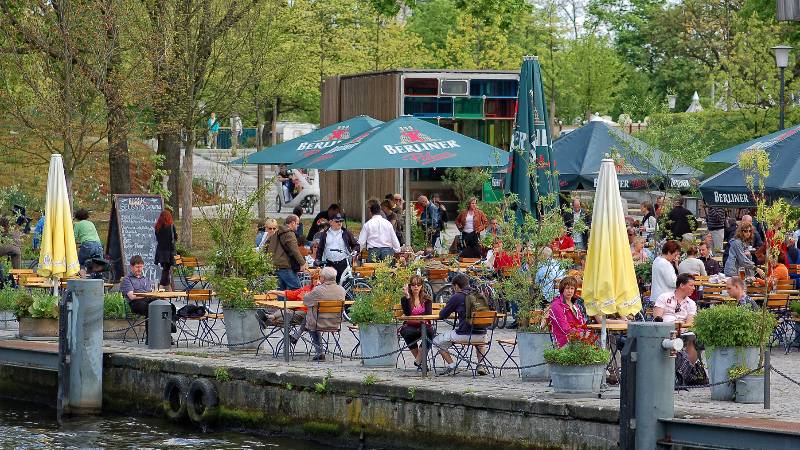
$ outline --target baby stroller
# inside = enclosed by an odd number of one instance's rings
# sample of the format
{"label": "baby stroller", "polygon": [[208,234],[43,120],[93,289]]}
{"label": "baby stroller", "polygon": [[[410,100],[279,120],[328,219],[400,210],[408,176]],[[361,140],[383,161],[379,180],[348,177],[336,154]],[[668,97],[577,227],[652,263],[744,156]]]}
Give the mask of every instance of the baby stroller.
{"label": "baby stroller", "polygon": [[284,191],[285,187],[281,181],[276,181],[276,186],[277,192],[275,198],[274,211],[280,213],[282,209],[293,210],[295,206],[300,206],[308,215],[314,212],[316,205],[319,201],[320,192],[319,183],[319,175],[316,169],[309,170],[308,177],[299,170],[293,168],[292,172],[294,176],[298,181],[301,188],[300,192],[289,201],[285,202]]}

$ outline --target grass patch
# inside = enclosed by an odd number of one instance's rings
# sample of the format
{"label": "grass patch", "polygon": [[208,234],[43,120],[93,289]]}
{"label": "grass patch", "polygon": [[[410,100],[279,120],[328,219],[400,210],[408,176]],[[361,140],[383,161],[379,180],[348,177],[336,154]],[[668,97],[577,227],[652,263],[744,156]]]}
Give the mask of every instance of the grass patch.
{"label": "grass patch", "polygon": [[226,382],[231,380],[231,376],[227,367],[217,367],[214,372],[214,376],[216,380],[222,382]]}

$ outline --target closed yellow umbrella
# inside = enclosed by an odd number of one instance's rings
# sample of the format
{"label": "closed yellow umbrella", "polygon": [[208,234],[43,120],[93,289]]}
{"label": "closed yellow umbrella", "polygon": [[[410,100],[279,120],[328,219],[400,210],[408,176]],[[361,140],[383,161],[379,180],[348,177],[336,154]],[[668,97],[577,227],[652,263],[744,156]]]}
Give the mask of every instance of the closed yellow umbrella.
{"label": "closed yellow umbrella", "polygon": [[641,310],[641,302],[628,239],[625,220],[614,163],[612,159],[604,159],[601,163],[594,203],[589,244],[587,252],[582,291],[587,312],[591,316],[599,314],[607,315],[617,313],[622,315],[635,314]]}
{"label": "closed yellow umbrella", "polygon": [[37,272],[42,276],[56,278],[72,276],[80,271],[74,235],[72,216],[67,190],[61,154],[52,154],[48,174],[45,214],[45,221],[41,241],[41,248]]}

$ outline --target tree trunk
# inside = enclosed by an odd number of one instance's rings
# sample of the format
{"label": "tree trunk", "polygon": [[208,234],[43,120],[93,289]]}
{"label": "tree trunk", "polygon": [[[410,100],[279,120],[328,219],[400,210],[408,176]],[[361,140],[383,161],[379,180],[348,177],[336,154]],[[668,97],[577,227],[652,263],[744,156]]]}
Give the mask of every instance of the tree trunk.
{"label": "tree trunk", "polygon": [[116,95],[107,96],[108,118],[108,145],[110,188],[112,194],[126,194],[131,192],[131,185],[130,162],[127,138],[127,121],[123,107],[116,100]]}
{"label": "tree trunk", "polygon": [[195,132],[193,128],[186,131],[186,139],[183,163],[181,169],[180,201],[181,205],[181,228],[179,236],[185,247],[191,250],[192,246],[192,216],[193,194],[192,186],[193,176],[193,152],[195,145]]}
{"label": "tree trunk", "polygon": [[181,175],[180,166],[180,138],[178,132],[163,132],[158,134],[158,154],[165,157],[164,168],[168,173],[167,188],[171,194],[168,204],[172,209],[174,218],[179,220],[180,216],[180,179]]}

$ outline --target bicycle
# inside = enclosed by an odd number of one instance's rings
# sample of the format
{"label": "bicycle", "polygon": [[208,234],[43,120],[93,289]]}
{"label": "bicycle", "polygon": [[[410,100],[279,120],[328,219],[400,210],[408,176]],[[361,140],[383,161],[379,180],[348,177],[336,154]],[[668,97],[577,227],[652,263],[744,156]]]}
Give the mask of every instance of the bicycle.
{"label": "bicycle", "polygon": [[[371,289],[371,288],[366,279],[354,272],[352,268],[352,260],[358,255],[358,251],[352,251],[345,259],[347,263],[347,266],[341,275],[339,284],[345,291],[345,300],[354,301],[357,292]],[[349,306],[346,306],[343,313],[343,317],[349,322],[350,321],[349,312]],[[345,253],[341,250],[337,249],[331,249],[331,251],[342,253]],[[322,267],[324,267],[324,263],[323,261]]]}

